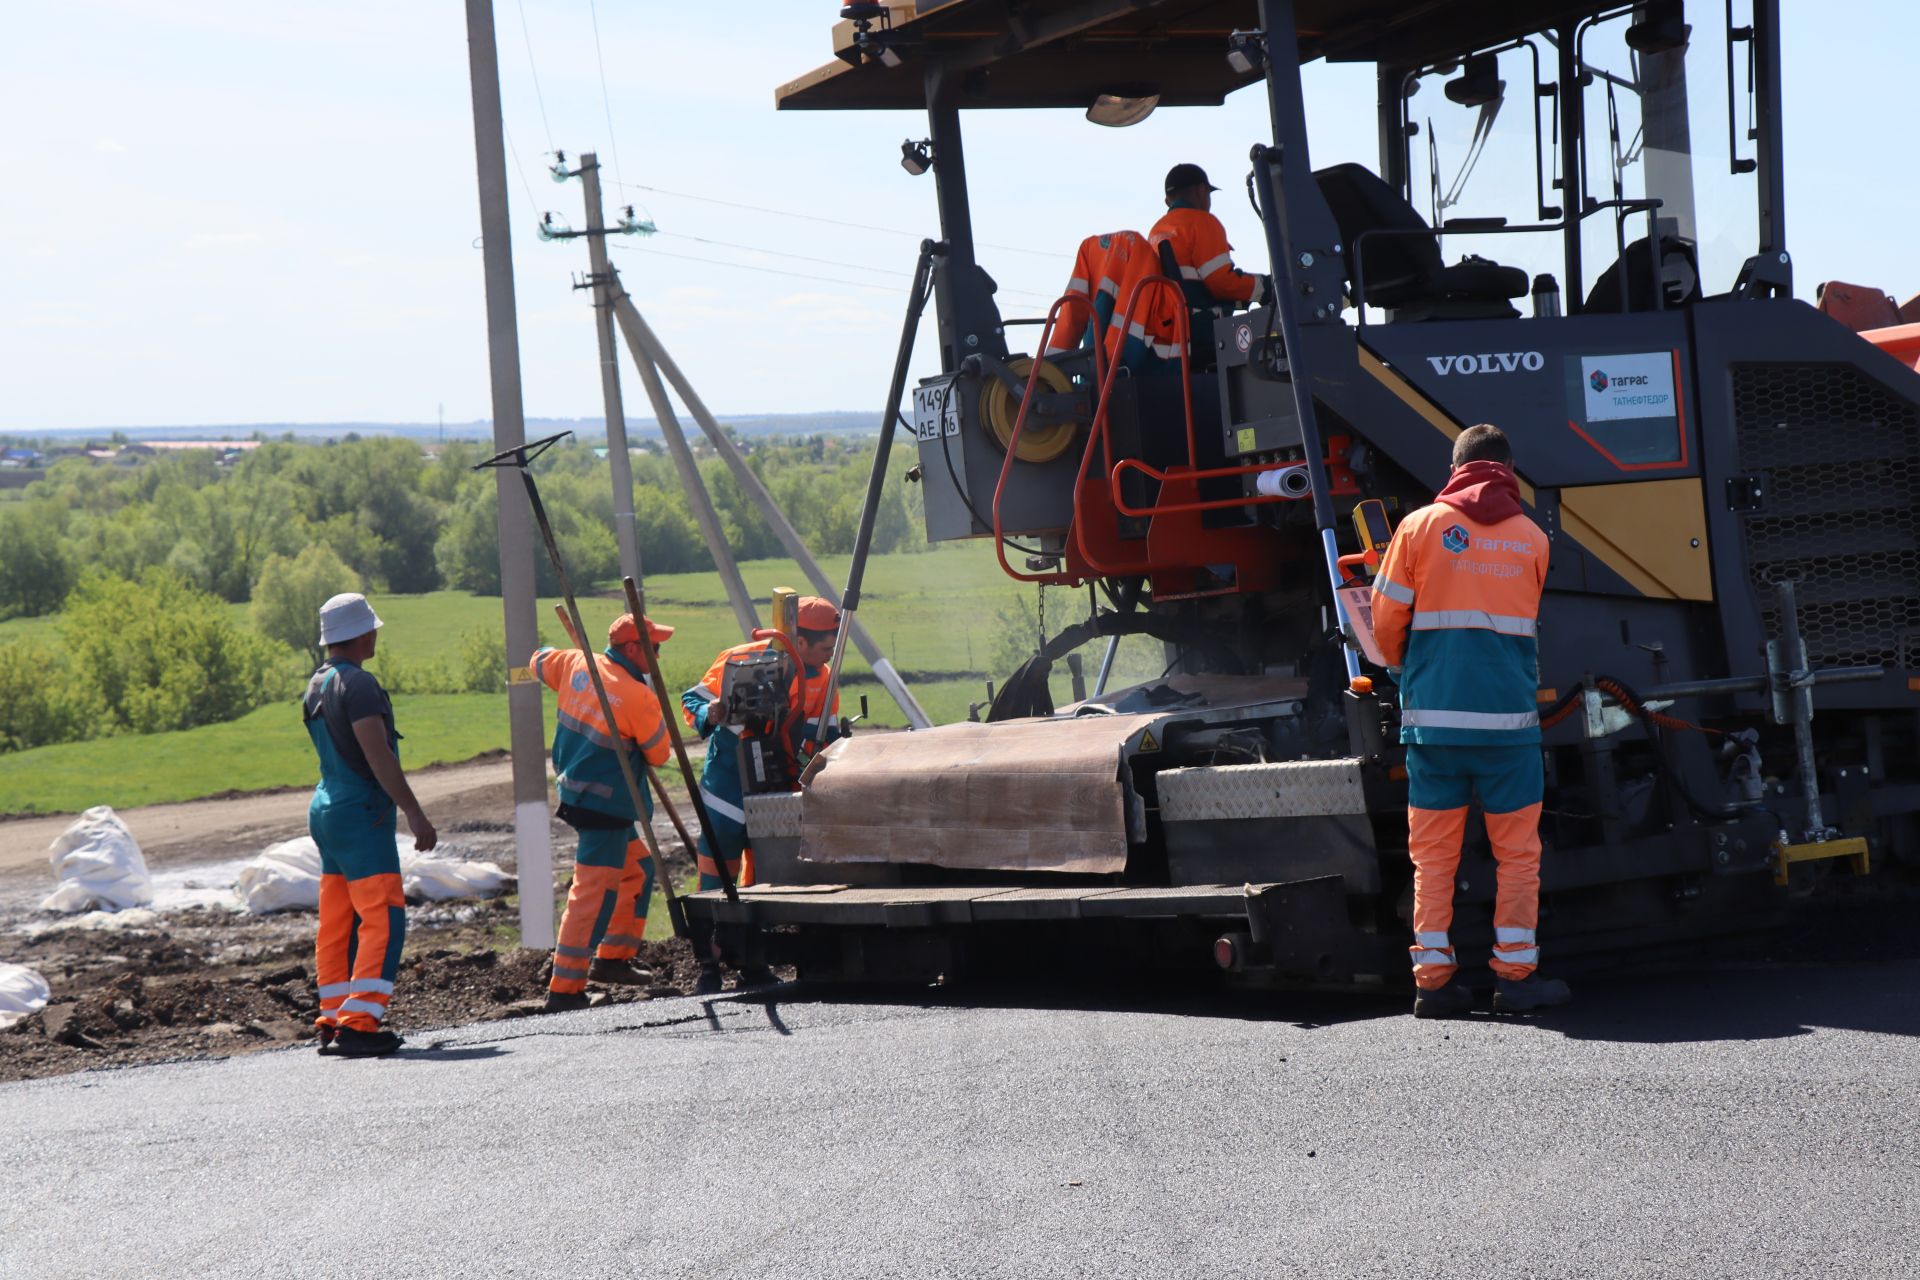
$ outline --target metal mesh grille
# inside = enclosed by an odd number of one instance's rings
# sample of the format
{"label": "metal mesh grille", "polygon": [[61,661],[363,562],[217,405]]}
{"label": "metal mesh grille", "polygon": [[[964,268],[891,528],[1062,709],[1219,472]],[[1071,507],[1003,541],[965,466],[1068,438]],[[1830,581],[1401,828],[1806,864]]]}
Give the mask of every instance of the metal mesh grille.
{"label": "metal mesh grille", "polygon": [[1920,412],[1854,367],[1828,363],[1733,365],[1734,408],[1741,468],[1761,478],[1762,506],[1742,520],[1749,569],[1769,636],[1778,634],[1772,583],[1797,579],[1803,634],[1814,665],[1886,664],[1912,668],[1920,654]]}

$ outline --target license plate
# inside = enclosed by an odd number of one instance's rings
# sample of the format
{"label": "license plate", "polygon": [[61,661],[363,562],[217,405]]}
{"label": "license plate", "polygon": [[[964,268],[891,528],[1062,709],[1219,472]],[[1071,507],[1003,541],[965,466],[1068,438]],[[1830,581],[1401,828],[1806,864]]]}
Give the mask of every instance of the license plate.
{"label": "license plate", "polygon": [[915,387],[913,421],[916,434],[920,441],[936,440],[943,436],[957,436],[959,432],[959,394],[954,379]]}

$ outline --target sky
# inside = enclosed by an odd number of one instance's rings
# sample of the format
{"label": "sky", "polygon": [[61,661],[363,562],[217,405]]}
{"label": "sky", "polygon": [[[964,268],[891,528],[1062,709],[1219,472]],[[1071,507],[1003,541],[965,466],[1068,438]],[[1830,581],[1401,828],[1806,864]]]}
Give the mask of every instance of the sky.
{"label": "sky", "polygon": [[[463,4],[453,1],[71,0],[10,8],[0,56],[0,155],[13,197],[0,205],[0,429],[364,421],[469,422],[491,416]],[[612,241],[625,285],[712,409],[738,415],[873,407],[878,419],[918,237],[937,233],[932,180],[900,169],[899,141],[926,132],[919,114],[774,112],[773,87],[829,60],[832,0],[734,0],[725,6],[646,0],[496,0],[526,413],[543,417],[598,417],[602,406],[590,306],[571,281],[586,270],[585,245],[536,238],[542,212],[583,226],[580,185],[550,179],[551,151],[599,151],[611,206],[632,201],[660,234]],[[1249,144],[1267,135],[1264,100],[1252,90],[1215,109],[1163,110],[1129,130],[1101,130],[1074,112],[993,112],[967,118],[968,163],[981,261],[1000,283],[1006,315],[1038,315],[1064,283],[1077,240],[1089,233],[1152,224],[1169,164],[1199,161],[1224,189],[1216,207],[1249,270],[1264,267],[1263,241],[1239,188]],[[1920,17],[1911,0],[1849,0],[1847,23],[1824,22],[1809,0],[1786,0],[1788,227],[1802,297],[1825,278],[1877,285],[1902,298],[1920,290],[1920,249],[1906,233],[1920,182],[1884,109],[1886,85],[1904,83]],[[1753,242],[1750,185],[1726,177],[1724,77],[1717,41],[1721,5],[1694,0],[1698,58],[1692,110],[1707,287],[1722,290]],[[1305,70],[1315,166],[1355,159],[1377,168],[1371,69],[1313,64]],[[1532,214],[1502,194],[1531,186],[1532,140],[1522,105],[1506,112],[1455,214]],[[1414,98],[1416,119],[1431,119],[1445,181],[1457,170],[1473,119],[1430,85]],[[1478,245],[1450,237],[1447,256],[1474,249],[1541,270],[1510,238]],[[648,413],[631,367],[625,377],[629,416]],[[924,331],[913,375],[939,372]],[[1425,191],[1423,133],[1415,182]]]}

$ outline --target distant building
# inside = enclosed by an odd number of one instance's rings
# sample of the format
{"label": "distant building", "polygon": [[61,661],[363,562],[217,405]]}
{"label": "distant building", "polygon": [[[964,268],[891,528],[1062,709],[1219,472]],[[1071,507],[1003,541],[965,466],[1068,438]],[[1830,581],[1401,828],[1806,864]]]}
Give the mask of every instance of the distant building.
{"label": "distant building", "polygon": [[261,442],[257,440],[141,440],[127,447],[132,448],[142,448],[158,452],[174,452],[200,450],[209,450],[224,454],[247,452],[258,448]]}

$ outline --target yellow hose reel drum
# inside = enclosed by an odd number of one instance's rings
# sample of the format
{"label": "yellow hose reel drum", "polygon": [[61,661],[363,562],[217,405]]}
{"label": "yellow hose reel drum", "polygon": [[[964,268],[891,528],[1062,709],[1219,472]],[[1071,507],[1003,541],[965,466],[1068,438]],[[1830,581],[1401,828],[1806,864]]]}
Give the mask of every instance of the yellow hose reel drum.
{"label": "yellow hose reel drum", "polygon": [[[1015,456],[1020,462],[1048,463],[1067,451],[1082,423],[1073,421],[1035,425],[1030,413],[1027,425],[1022,428]],[[981,397],[981,409],[985,421],[1002,451],[1006,450],[1019,415],[1021,394],[1010,391],[1000,380],[989,378]],[[1070,391],[1073,387],[1068,376],[1052,363],[1042,360],[1036,394],[1056,394]],[[1027,355],[1008,360],[1007,367],[1024,386],[1033,369],[1034,359]]]}

